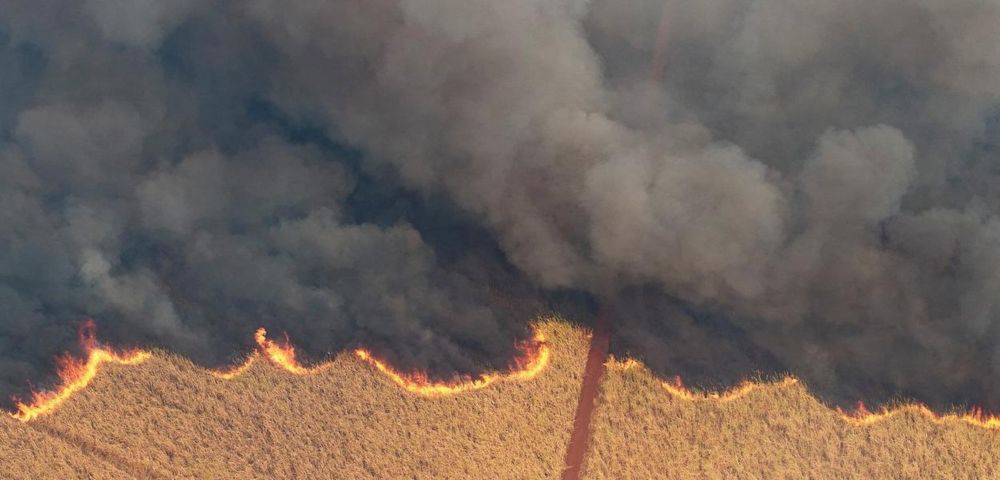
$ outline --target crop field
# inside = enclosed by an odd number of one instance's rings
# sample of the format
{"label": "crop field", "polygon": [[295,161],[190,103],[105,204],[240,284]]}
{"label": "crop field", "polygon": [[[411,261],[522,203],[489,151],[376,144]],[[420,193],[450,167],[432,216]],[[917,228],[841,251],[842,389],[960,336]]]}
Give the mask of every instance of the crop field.
{"label": "crop field", "polygon": [[293,375],[266,362],[256,362],[244,374],[225,381],[179,357],[158,353],[140,366],[106,365],[92,383],[51,414],[23,424],[11,418],[0,419],[0,467],[5,479],[72,478],[558,478],[570,431],[587,347],[586,334],[563,324],[545,323],[540,327],[553,347],[551,364],[534,379],[499,381],[475,392],[427,398],[404,391],[388,377],[348,352],[334,359],[331,367],[313,375]]}
{"label": "crop field", "polygon": [[[551,349],[550,364],[533,379],[504,378],[478,390],[429,398],[402,389],[391,377],[350,352],[342,353],[320,372],[295,376],[267,361],[257,361],[240,375],[225,380],[179,357],[156,351],[140,365],[104,365],[91,383],[53,411],[25,423],[5,415],[0,420],[0,469],[5,479],[132,478],[492,478],[529,479],[560,478],[588,348],[588,332],[550,320],[539,325]],[[983,428],[958,419],[935,419],[911,410],[862,425],[823,405],[794,381],[759,386],[724,398],[710,398],[668,388],[641,365],[610,362],[598,395],[584,478],[770,479],[831,478],[999,478],[1000,430]]]}
{"label": "crop field", "polygon": [[934,420],[910,407],[890,417],[863,424],[846,419],[842,414],[821,404],[800,383],[790,380],[757,386],[731,398],[686,398],[685,392],[672,393],[642,365],[631,368],[608,368],[592,426],[593,435],[585,469],[587,479],[661,478],[688,479],[972,479],[1000,478],[1000,430],[983,428],[958,419]]}

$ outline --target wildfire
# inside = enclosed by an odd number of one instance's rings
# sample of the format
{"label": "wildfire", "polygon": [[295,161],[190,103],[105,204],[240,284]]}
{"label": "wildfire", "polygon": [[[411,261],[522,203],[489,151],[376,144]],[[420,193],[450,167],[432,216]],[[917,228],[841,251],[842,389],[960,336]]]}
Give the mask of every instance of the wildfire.
{"label": "wildfire", "polygon": [[[31,402],[25,403],[20,401],[16,403],[17,410],[8,414],[18,420],[27,422],[52,412],[72,396],[87,386],[96,376],[102,363],[112,363],[124,365],[136,365],[153,357],[151,352],[136,349],[121,351],[100,347],[96,339],[94,321],[88,320],[80,328],[80,342],[87,355],[86,359],[78,359],[68,355],[59,358],[58,375],[61,381],[59,387],[49,391],[33,392]],[[360,348],[355,351],[356,356],[374,366],[408,391],[429,396],[454,394],[479,389],[503,379],[527,380],[536,376],[548,364],[551,353],[542,333],[536,329],[533,339],[518,346],[524,354],[513,362],[517,368],[508,375],[490,374],[477,378],[453,383],[433,382],[423,373],[399,373],[387,364],[373,357],[369,351]],[[310,367],[302,366],[297,359],[295,349],[288,340],[278,341],[268,339],[265,328],[259,328],[254,335],[258,348],[243,363],[224,370],[209,370],[211,375],[224,380],[230,380],[244,373],[261,357],[288,372],[297,375],[306,375],[319,373],[333,366],[333,362],[327,362]]]}
{"label": "wildfire", "polygon": [[[903,404],[891,407],[885,407],[875,412],[869,411],[862,402],[858,402],[857,407],[853,412],[848,412],[838,407],[836,411],[842,419],[853,425],[866,426],[878,423],[907,412],[915,413],[937,423],[942,423],[958,421],[977,427],[991,429],[1000,429],[1000,415],[988,413],[977,407],[963,413],[952,413],[942,414],[936,413],[925,405],[916,403]],[[673,397],[688,401],[709,401],[728,402],[740,398],[757,389],[767,387],[788,387],[799,383],[798,379],[792,376],[787,376],[775,382],[745,381],[730,389],[722,392],[700,392],[692,390],[685,386],[681,378],[677,376],[670,380],[661,382],[661,386]],[[605,364],[609,369],[621,371],[630,370],[637,367],[645,367],[642,363],[634,359],[619,360],[611,357]]]}
{"label": "wildfire", "polygon": [[[80,343],[87,355],[83,360],[66,354],[58,359],[59,386],[52,390],[32,393],[30,402],[16,402],[16,411],[8,415],[25,423],[52,412],[73,395],[87,386],[96,376],[102,364],[137,365],[151,358],[152,353],[137,349],[118,351],[100,346],[96,339],[94,321],[88,320],[81,325],[79,333]],[[550,362],[551,351],[543,333],[536,329],[533,338],[518,345],[521,354],[514,361],[514,369],[506,374],[492,373],[473,378],[467,377],[449,382],[433,381],[423,372],[400,372],[377,358],[368,350],[361,348],[354,350],[356,357],[370,364],[408,392],[424,396],[443,396],[478,390],[502,380],[528,380],[537,376]],[[980,408],[974,408],[967,412],[939,414],[922,404],[905,404],[872,412],[860,401],[855,411],[849,413],[837,407],[839,416],[854,425],[865,426],[877,423],[909,411],[938,423],[958,421],[981,428],[1000,429],[1000,415],[986,413]],[[254,333],[258,348],[243,363],[226,370],[211,371],[212,376],[228,380],[243,374],[261,357],[286,371],[296,375],[318,374],[334,365],[328,362],[310,367],[303,366],[297,361],[295,349],[288,340],[278,341],[268,339],[266,329],[260,328]],[[728,402],[742,397],[756,389],[766,387],[785,387],[798,384],[799,380],[789,375],[776,382],[746,381],[724,392],[699,392],[687,388],[680,377],[660,383],[671,396],[688,401],[711,401]],[[618,360],[612,357],[604,365],[610,369],[622,371],[644,366],[635,359]]]}
{"label": "wildfire", "polygon": [[255,333],[255,339],[261,351],[271,363],[287,371],[296,375],[305,375],[318,373],[329,368],[333,364],[328,362],[311,367],[304,367],[297,361],[295,350],[286,337],[284,342],[280,343],[266,338],[266,330],[260,327]]}
{"label": "wildfire", "polygon": [[259,349],[248,356],[243,363],[224,370],[212,370],[211,375],[224,380],[230,380],[245,373],[261,356],[274,365],[290,373],[297,375],[305,375],[318,373],[332,366],[332,363],[328,362],[311,367],[303,367],[297,359],[295,349],[287,338],[282,342],[275,341],[267,338],[267,331],[264,327],[256,329],[254,337]]}
{"label": "wildfire", "polygon": [[837,411],[845,420],[857,425],[870,425],[890,418],[905,412],[912,412],[922,416],[936,423],[958,421],[982,428],[995,429],[1000,429],[1000,415],[990,414],[985,413],[981,408],[975,407],[964,413],[956,413],[940,414],[936,413],[926,406],[921,404],[906,404],[897,406],[893,408],[884,407],[877,412],[870,412],[862,402],[858,402],[857,408],[854,412],[848,413],[838,407]]}
{"label": "wildfire", "polygon": [[355,355],[362,360],[370,364],[408,392],[424,396],[441,396],[461,393],[481,389],[500,380],[510,379],[515,380],[529,380],[538,375],[546,366],[550,360],[551,352],[543,334],[536,329],[533,339],[518,346],[522,353],[515,361],[515,369],[510,373],[505,375],[497,374],[486,374],[476,378],[467,378],[453,382],[433,382],[422,372],[403,373],[396,370],[384,362],[374,357],[370,351],[360,348],[355,350]]}
{"label": "wildfire", "polygon": [[696,392],[685,387],[680,377],[676,376],[672,381],[666,381],[662,382],[663,388],[672,395],[679,398],[690,401],[703,400],[714,400],[722,402],[728,402],[742,397],[756,389],[767,386],[790,386],[798,383],[797,379],[791,376],[787,376],[776,382],[758,382],[747,380],[732,388],[723,392]]}
{"label": "wildfire", "polygon": [[151,353],[140,350],[133,350],[120,352],[98,347],[95,335],[95,326],[93,320],[88,320],[81,325],[79,333],[80,342],[87,354],[86,360],[77,359],[67,355],[60,357],[57,373],[62,382],[59,387],[51,391],[33,392],[31,401],[27,404],[20,401],[16,403],[17,411],[10,414],[15,419],[26,422],[53,411],[75,393],[83,389],[93,380],[102,364],[107,362],[125,365],[135,365],[145,361],[151,357]]}
{"label": "wildfire", "polygon": [[245,373],[256,361],[259,355],[256,351],[249,355],[243,363],[223,370],[210,370],[210,374],[218,378],[225,380],[230,380]]}
{"label": "wildfire", "polygon": [[[798,383],[797,379],[791,376],[787,376],[775,382],[761,382],[746,380],[731,389],[721,392],[700,392],[689,389],[684,385],[680,376],[676,376],[671,380],[661,382],[661,386],[672,396],[688,401],[711,400],[726,402],[731,401],[744,396],[756,389],[767,386],[790,386]],[[625,371],[637,368],[645,368],[641,362],[632,358],[622,360],[610,357],[605,365],[609,370]]]}

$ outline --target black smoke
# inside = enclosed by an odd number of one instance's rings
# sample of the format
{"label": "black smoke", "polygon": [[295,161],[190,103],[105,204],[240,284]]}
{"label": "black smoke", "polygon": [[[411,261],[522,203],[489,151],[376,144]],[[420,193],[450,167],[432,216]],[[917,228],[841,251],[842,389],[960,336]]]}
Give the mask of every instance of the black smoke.
{"label": "black smoke", "polygon": [[285,332],[314,360],[359,342],[372,346],[398,364],[443,375],[505,367],[532,316],[555,309],[585,319],[599,302],[615,311],[616,350],[643,358],[663,375],[681,374],[698,384],[723,387],[753,373],[793,372],[832,403],[909,397],[940,407],[974,403],[1000,410],[1000,306],[992,299],[1000,281],[1000,50],[994,48],[1000,5],[978,1],[828,0],[799,5],[778,1],[450,0],[9,0],[0,5],[0,374],[0,397],[24,391],[28,380],[50,380],[54,355],[74,348],[75,324],[91,316],[109,343],[167,348],[207,365],[225,364],[247,349],[257,325]]}

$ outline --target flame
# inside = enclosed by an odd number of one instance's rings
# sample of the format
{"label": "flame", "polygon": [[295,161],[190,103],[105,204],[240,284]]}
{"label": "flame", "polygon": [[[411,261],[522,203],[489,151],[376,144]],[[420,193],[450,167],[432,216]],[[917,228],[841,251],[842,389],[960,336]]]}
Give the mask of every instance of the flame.
{"label": "flame", "polygon": [[[936,423],[961,422],[977,427],[989,429],[1000,429],[1000,414],[989,414],[979,407],[973,407],[969,411],[943,414],[936,413],[926,405],[918,403],[909,403],[883,408],[875,412],[868,410],[863,402],[858,402],[857,407],[853,412],[847,412],[839,407],[835,408],[840,418],[855,426],[869,426],[909,412],[919,415]],[[757,389],[768,387],[787,387],[801,383],[798,379],[789,375],[777,381],[769,382],[747,380],[728,390],[721,392],[701,392],[692,390],[685,386],[679,375],[670,380],[662,381],[661,385],[671,396],[687,401],[706,401],[729,402],[742,397]],[[618,360],[612,357],[604,364],[610,369],[624,371],[645,366],[635,359]]]}
{"label": "flame", "polygon": [[243,374],[255,363],[260,353],[256,351],[249,355],[243,363],[226,369],[218,370],[210,370],[210,374],[220,379],[226,380],[230,380]]}
{"label": "flame", "polygon": [[268,339],[266,329],[262,327],[256,330],[254,337],[258,347],[243,363],[226,369],[209,371],[212,375],[219,379],[230,380],[243,374],[262,356],[272,364],[290,373],[297,375],[305,375],[318,373],[332,366],[332,363],[328,362],[311,367],[303,367],[297,359],[295,349],[288,340],[287,335],[284,341],[280,342]]}
{"label": "flame", "polygon": [[427,375],[421,372],[402,373],[394,369],[385,362],[374,357],[370,351],[360,348],[355,350],[355,355],[360,359],[370,364],[408,392],[423,396],[439,396],[450,395],[482,389],[500,380],[528,380],[534,378],[546,367],[550,360],[551,352],[543,333],[536,329],[532,340],[519,345],[522,355],[514,360],[515,368],[511,373],[504,375],[494,373],[483,375],[477,378],[466,378],[452,382],[435,382],[430,380]]}
{"label": "flame", "polygon": [[[52,412],[72,396],[87,386],[96,376],[102,364],[137,365],[153,357],[151,352],[137,349],[118,351],[101,347],[96,340],[94,321],[88,320],[80,326],[80,343],[87,355],[84,360],[65,355],[59,358],[58,375],[61,381],[59,387],[53,390],[32,393],[30,403],[16,402],[17,411],[8,414],[19,421],[27,422]],[[487,374],[474,378],[465,378],[450,382],[433,382],[422,372],[401,373],[372,355],[370,351],[360,348],[353,351],[358,358],[370,364],[408,392],[425,396],[439,396],[456,394],[481,389],[501,380],[529,380],[537,376],[550,362],[551,351],[543,333],[536,328],[533,338],[517,346],[523,354],[514,360],[515,369],[509,374]],[[938,423],[959,421],[979,428],[1000,429],[1000,414],[989,414],[977,406],[964,413],[937,414],[925,405],[916,403],[904,404],[871,412],[860,401],[854,412],[846,412],[838,407],[836,411],[842,419],[858,426],[872,425],[909,411]],[[254,334],[258,349],[241,364],[229,369],[209,371],[216,378],[228,380],[243,374],[262,356],[271,363],[293,374],[304,375],[319,373],[333,366],[332,361],[305,368],[297,360],[295,350],[287,338],[282,342],[268,339],[264,328],[259,328]],[[697,392],[685,387],[680,376],[660,384],[672,396],[689,401],[711,401],[728,402],[744,396],[756,389],[766,387],[784,387],[798,384],[799,380],[790,375],[776,382],[746,381],[724,392]],[[612,357],[605,364],[607,368],[625,371],[644,365],[635,359],[618,360]]]}
{"label": "flame", "polygon": [[[67,355],[59,358],[58,375],[61,381],[59,388],[50,391],[34,392],[30,403],[16,402],[17,411],[8,414],[15,419],[26,422],[52,412],[72,396],[84,388],[96,377],[101,364],[109,362],[124,365],[136,365],[153,357],[151,352],[140,350],[117,351],[100,347],[96,341],[94,321],[88,320],[80,327],[80,344],[87,353],[86,359],[77,359]],[[533,339],[518,347],[525,354],[514,361],[517,370],[507,375],[491,374],[463,382],[449,383],[432,383],[425,374],[417,372],[408,374],[399,373],[363,349],[356,349],[355,354],[392,378],[394,382],[415,393],[431,396],[453,394],[479,389],[502,379],[526,380],[536,377],[548,363],[551,353],[542,333],[536,329]],[[307,375],[319,373],[333,366],[332,361],[309,367],[302,366],[297,359],[295,349],[286,337],[284,341],[269,340],[265,328],[258,328],[255,333],[257,348],[243,363],[224,370],[209,370],[210,374],[220,379],[229,380],[243,374],[261,357],[288,372],[297,375]]]}
{"label": "flame", "polygon": [[[672,380],[662,381],[661,386],[672,396],[689,401],[712,400],[724,402],[728,402],[742,397],[754,390],[762,387],[777,386],[783,387],[793,385],[799,382],[795,377],[786,376],[775,382],[764,382],[745,380],[736,386],[722,392],[702,392],[691,390],[685,386],[680,376],[675,376]],[[643,363],[633,358],[627,358],[622,361],[611,356],[605,365],[609,370],[625,371],[637,368],[645,368]]]}
{"label": "flame", "polygon": [[870,425],[893,417],[906,412],[912,412],[928,419],[936,423],[941,423],[958,421],[978,427],[990,429],[1000,429],[1000,415],[986,413],[979,407],[974,407],[965,413],[956,413],[938,414],[925,405],[916,403],[904,404],[892,408],[884,407],[876,412],[869,411],[862,402],[858,402],[856,411],[849,413],[838,407],[837,410],[841,417],[853,424],[860,425]]}
{"label": "flame", "polygon": [[[255,333],[255,339],[263,355],[273,364],[295,375],[305,375],[319,373],[333,365],[329,362],[311,367],[305,367],[300,364],[296,358],[295,349],[288,340],[286,335],[285,341],[280,343],[266,338],[266,330],[263,328],[258,328]],[[248,364],[242,369],[249,368]]]}
{"label": "flame", "polygon": [[797,379],[791,376],[787,376],[776,382],[758,382],[746,380],[734,387],[723,392],[699,392],[693,391],[684,386],[682,379],[678,375],[671,381],[666,381],[662,382],[663,388],[669,393],[675,397],[690,401],[707,400],[713,400],[723,402],[728,402],[742,397],[759,388],[770,386],[778,386],[783,387],[793,385],[798,383]]}
{"label": "flame", "polygon": [[57,360],[59,364],[57,372],[61,382],[57,389],[40,392],[33,392],[31,401],[27,403],[16,401],[17,411],[9,414],[15,419],[26,422],[52,412],[74,394],[84,388],[94,379],[102,363],[113,363],[125,365],[135,365],[145,361],[151,357],[150,351],[134,350],[118,352],[108,349],[98,347],[94,333],[95,327],[93,320],[88,320],[81,325],[79,335],[81,344],[87,354],[86,360],[77,359],[67,355],[61,357]]}

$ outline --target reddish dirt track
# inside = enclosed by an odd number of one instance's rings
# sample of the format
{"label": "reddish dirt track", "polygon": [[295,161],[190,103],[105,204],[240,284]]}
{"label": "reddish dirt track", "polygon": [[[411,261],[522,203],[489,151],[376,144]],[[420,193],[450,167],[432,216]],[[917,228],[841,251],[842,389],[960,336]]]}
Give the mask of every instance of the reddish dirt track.
{"label": "reddish dirt track", "polygon": [[658,83],[663,80],[667,59],[667,49],[669,48],[670,38],[669,22],[667,4],[665,3],[663,7],[662,13],[657,33],[657,36],[650,68],[650,77],[653,82]]}
{"label": "reddish dirt track", "polygon": [[598,312],[585,368],[583,382],[574,421],[573,429],[567,450],[563,480],[578,480],[582,472],[583,463],[589,441],[591,418],[595,405],[601,378],[605,370],[605,362],[609,349],[609,330],[606,312]]}

